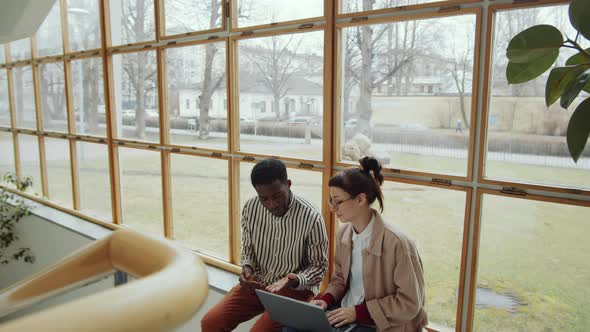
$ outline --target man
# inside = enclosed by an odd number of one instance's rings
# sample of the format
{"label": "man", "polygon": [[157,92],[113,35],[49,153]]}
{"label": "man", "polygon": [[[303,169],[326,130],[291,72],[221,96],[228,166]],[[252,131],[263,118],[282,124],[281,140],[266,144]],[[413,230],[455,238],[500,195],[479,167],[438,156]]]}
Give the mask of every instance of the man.
{"label": "man", "polygon": [[254,290],[259,288],[303,301],[310,301],[319,289],[319,285],[327,270],[327,259],[328,241],[323,219],[319,211],[307,201],[291,192],[291,182],[288,178],[285,165],[277,159],[266,159],[256,164],[251,173],[251,181],[258,195],[246,202],[242,212],[242,272],[239,278],[239,283],[214,307],[201,320],[202,332],[214,332],[231,331],[239,324],[263,313],[253,327],[251,331],[280,331],[281,325],[272,321],[257,297]]}

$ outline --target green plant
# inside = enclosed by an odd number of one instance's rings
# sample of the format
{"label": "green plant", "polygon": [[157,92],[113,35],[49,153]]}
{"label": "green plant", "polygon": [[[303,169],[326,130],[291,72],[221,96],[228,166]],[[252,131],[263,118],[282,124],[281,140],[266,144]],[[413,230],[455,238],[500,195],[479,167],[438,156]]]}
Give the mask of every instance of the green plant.
{"label": "green plant", "polygon": [[[0,188],[0,264],[4,265],[12,261],[17,261],[22,260],[28,263],[34,263],[34,257],[31,252],[30,248],[11,248],[14,242],[19,239],[18,235],[14,232],[14,228],[19,221],[24,217],[30,215],[32,207],[25,202],[22,198],[3,188]],[[23,192],[32,185],[32,181],[31,177],[18,178],[14,173],[6,173],[3,178],[4,182],[13,184],[19,190]]]}
{"label": "green plant", "polygon": [[[590,40],[590,0],[572,0],[569,6],[569,21],[577,33],[574,39],[564,37],[560,30],[553,26],[544,24],[531,27],[519,33],[513,37],[508,46],[506,54],[509,61],[506,71],[507,80],[511,84],[517,84],[529,81],[539,76],[551,68],[557,59],[561,48],[567,48],[574,49],[579,52],[567,59],[565,67],[556,67],[552,69],[546,83],[545,100],[548,107],[559,99],[562,107],[567,109],[582,90],[590,93],[590,48],[584,49],[579,44],[580,37]],[[576,163],[585,147],[590,131],[590,98],[586,98],[577,107],[570,118],[567,130],[567,143],[570,154]]]}

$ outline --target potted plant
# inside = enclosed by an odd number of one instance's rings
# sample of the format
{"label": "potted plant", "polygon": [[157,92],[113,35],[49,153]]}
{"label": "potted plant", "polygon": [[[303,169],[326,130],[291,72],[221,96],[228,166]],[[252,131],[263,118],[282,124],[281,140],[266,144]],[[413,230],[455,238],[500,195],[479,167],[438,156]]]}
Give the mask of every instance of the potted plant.
{"label": "potted plant", "polygon": [[[13,193],[3,188],[0,188],[0,264],[5,265],[12,261],[23,261],[29,263],[35,262],[30,248],[20,247],[15,249],[13,245],[19,238],[15,231],[16,224],[24,217],[30,215],[32,207],[26,203],[24,199]],[[6,173],[3,178],[4,182],[12,184],[17,189],[23,192],[32,185],[32,179],[29,177],[19,178],[13,173]]]}
{"label": "potted plant", "polygon": [[[509,62],[506,70],[506,74],[509,84],[517,84],[527,82],[541,75],[553,66],[558,57],[561,48],[575,49],[577,53],[570,57],[562,67],[556,67],[551,70],[546,83],[545,98],[547,108],[559,99],[562,107],[567,109],[582,90],[590,93],[590,48],[585,49],[580,46],[580,40],[584,38],[590,41],[590,0],[572,0],[569,6],[569,21],[577,33],[574,39],[564,35],[560,30],[551,25],[544,24],[531,27],[519,33],[511,39],[506,52]],[[590,98],[586,98],[577,107],[570,118],[567,130],[567,145],[572,158],[576,163],[584,150],[590,131]]]}

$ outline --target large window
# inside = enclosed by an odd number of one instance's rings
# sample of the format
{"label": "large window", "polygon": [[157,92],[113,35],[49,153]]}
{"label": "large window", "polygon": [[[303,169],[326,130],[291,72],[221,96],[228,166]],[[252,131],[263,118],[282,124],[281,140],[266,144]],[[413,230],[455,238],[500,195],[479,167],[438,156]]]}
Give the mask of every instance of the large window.
{"label": "large window", "polygon": [[322,159],[323,125],[323,30],[301,34],[279,35],[268,37],[238,40],[238,70],[240,133],[240,151],[272,155],[318,160]]}
{"label": "large window", "polygon": [[[68,33],[69,47],[71,52],[80,51],[99,48],[101,43],[99,16],[99,0],[67,0],[67,7]],[[119,1],[112,1],[116,3]]]}
{"label": "large window", "polygon": [[590,290],[584,286],[590,277],[589,245],[586,239],[590,230],[588,219],[589,208],[585,207],[529,200],[517,199],[487,194],[483,196],[478,271],[477,275],[474,326],[475,331],[539,330],[582,331],[590,324],[590,317],[585,309],[589,302]]}
{"label": "large window", "polygon": [[102,61],[98,58],[78,59],[70,63],[72,76],[71,93],[73,97],[73,101],[75,125],[75,131],[79,134],[89,135],[106,136],[106,119],[104,95],[103,72]]}
{"label": "large window", "polygon": [[10,110],[10,106],[8,88],[8,75],[6,69],[0,69],[0,126],[10,127],[11,125]]}
{"label": "large window", "polygon": [[37,56],[40,57],[55,55],[63,53],[63,45],[61,35],[62,35],[61,24],[60,1],[56,1],[55,3],[37,32],[36,36],[37,50]]}
{"label": "large window", "polygon": [[24,39],[20,39],[10,43],[10,61],[16,61],[29,60],[31,57],[31,41],[28,37]]}
{"label": "large window", "polygon": [[10,172],[15,173],[14,154],[14,148],[13,137],[12,133],[0,131],[0,183],[4,181],[1,179],[6,173]]}
{"label": "large window", "polygon": [[16,118],[16,125],[18,128],[37,129],[37,121],[35,107],[35,96],[33,82],[33,76],[32,69],[29,65],[24,67],[14,67],[12,70],[13,79],[14,107],[13,113]]}
{"label": "large window", "polygon": [[49,131],[68,132],[67,114],[65,92],[65,86],[63,62],[49,63],[39,65],[41,104],[43,129]]}
{"label": "large window", "polygon": [[411,6],[415,5],[439,2],[443,0],[374,0],[370,1],[362,0],[335,0],[338,1],[338,6],[339,12],[343,14],[369,11],[387,9],[391,8]]}
{"label": "large window", "polygon": [[119,148],[119,156],[121,176],[121,195],[123,220],[123,224],[127,225],[138,230],[147,232],[154,235],[163,236],[164,230],[162,207],[162,187],[160,153],[146,150],[129,148]]}
{"label": "large window", "polygon": [[229,190],[228,181],[229,167],[227,160],[214,159],[174,154],[171,158],[172,195],[173,203],[174,239],[189,247],[195,248],[229,261],[229,225],[228,221],[229,215]]}
{"label": "large window", "polygon": [[113,45],[121,45],[155,40],[155,31],[154,0],[122,0],[120,1],[109,1],[111,26],[111,41]]}
{"label": "large window", "polygon": [[[586,310],[587,248],[584,241],[590,188],[590,147],[575,164],[569,156],[565,134],[573,109],[590,94],[584,90],[567,110],[545,106],[544,95],[548,72],[526,84],[508,85],[506,49],[512,36],[534,24],[554,24],[569,38],[577,38],[569,23],[568,3],[560,0],[526,1],[458,0],[58,0],[36,34],[0,46],[0,176],[9,171],[34,178],[33,198],[117,228],[124,227],[168,238],[196,251],[206,262],[235,271],[240,263],[240,217],[244,202],[257,195],[249,180],[255,162],[272,156],[286,162],[292,190],[322,211],[329,237],[333,239],[340,224],[328,207],[330,176],[347,167],[355,167],[362,156],[376,156],[384,168],[385,218],[416,241],[424,265],[429,326],[438,331],[586,331],[590,322]],[[563,48],[556,64],[561,67],[576,50]],[[580,48],[588,49],[590,42],[579,35]]]}
{"label": "large window", "polygon": [[[342,30],[341,61],[340,69],[342,73],[340,99],[341,159],[355,161],[364,155],[372,154],[378,157],[387,168],[410,169],[466,176],[471,123],[475,34],[475,14],[443,18],[347,27]],[[444,38],[442,34],[451,34],[454,38]]]}
{"label": "large window", "polygon": [[254,0],[250,1],[236,0],[231,0],[236,8],[235,24],[239,27],[256,26],[266,24],[274,24],[287,21],[293,21],[320,17],[324,15],[324,0],[302,0],[298,1],[284,0]]}
{"label": "large window", "polygon": [[[487,148],[485,168],[485,178],[554,185],[562,185],[590,189],[590,179],[586,175],[590,169],[590,148],[586,150],[575,164],[569,154],[565,137],[569,119],[579,103],[590,95],[583,91],[567,110],[562,109],[558,102],[548,108],[545,103],[545,85],[549,71],[538,78],[524,84],[508,85],[505,74],[508,61],[504,53],[510,37],[516,31],[520,31],[537,24],[552,24],[574,38],[575,33],[569,23],[567,5],[501,11],[495,16],[494,29],[495,36],[492,53],[490,96],[488,109]],[[564,66],[567,59],[577,52],[573,50],[562,50],[555,66]],[[586,47],[590,46],[590,41],[583,41],[582,46]]]}
{"label": "large window", "polygon": [[57,202],[69,208],[73,208],[72,189],[72,183],[69,140],[49,138],[45,138],[46,163],[48,186],[48,195],[49,199]]}
{"label": "large window", "polygon": [[227,103],[226,44],[217,42],[184,47],[166,49],[167,74],[166,78],[168,102],[167,107],[169,120],[171,143],[177,145],[185,145],[222,150],[228,150],[227,132],[228,114]]}
{"label": "large window", "polygon": [[461,191],[442,189],[434,187],[388,182],[383,186],[384,204],[383,215],[385,220],[399,226],[402,231],[416,242],[420,254],[424,265],[426,292],[426,306],[430,321],[444,329],[456,328],[456,311],[458,307],[462,250],[463,246],[465,218],[466,193]]}
{"label": "large window", "polygon": [[157,87],[158,83],[156,70],[156,54],[152,51],[147,52],[141,52],[118,54],[113,56],[114,68],[114,75],[115,111],[117,122],[117,137],[132,140],[159,141],[159,120]]}
{"label": "large window", "polygon": [[21,134],[18,137],[21,174],[23,176],[31,177],[33,184],[28,190],[31,194],[41,195],[43,194],[42,187],[41,168],[39,150],[39,140],[37,136]]}
{"label": "large window", "polygon": [[77,159],[80,201],[80,210],[90,215],[110,221],[112,220],[111,193],[109,170],[108,147],[102,144],[89,143],[85,142],[77,142],[76,147],[76,153]]}
{"label": "large window", "polygon": [[166,35],[175,35],[199,31],[215,29],[221,28],[223,19],[222,15],[223,5],[223,0],[209,0],[205,1],[197,0],[164,0],[165,26],[165,31]]}

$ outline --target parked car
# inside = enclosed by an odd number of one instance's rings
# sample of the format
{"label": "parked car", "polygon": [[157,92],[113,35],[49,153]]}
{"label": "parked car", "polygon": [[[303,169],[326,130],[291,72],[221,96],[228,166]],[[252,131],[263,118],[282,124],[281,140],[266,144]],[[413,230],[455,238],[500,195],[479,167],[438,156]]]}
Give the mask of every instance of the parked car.
{"label": "parked car", "polygon": [[303,125],[307,124],[308,125],[317,125],[321,123],[321,119],[319,117],[303,116],[299,116],[291,118],[288,121],[289,124],[299,125],[297,124]]}
{"label": "parked car", "polygon": [[347,128],[352,128],[356,126],[358,122],[358,119],[354,118],[351,118],[344,122],[344,127]]}

